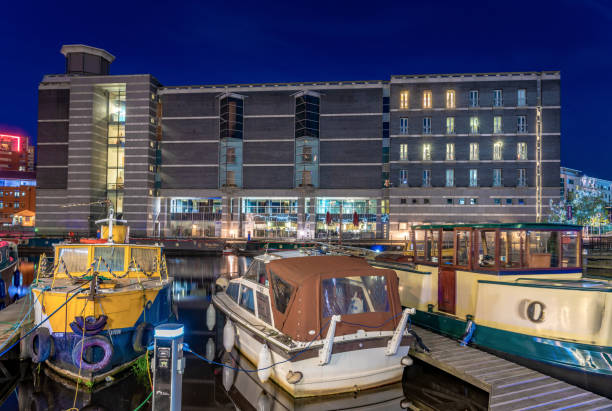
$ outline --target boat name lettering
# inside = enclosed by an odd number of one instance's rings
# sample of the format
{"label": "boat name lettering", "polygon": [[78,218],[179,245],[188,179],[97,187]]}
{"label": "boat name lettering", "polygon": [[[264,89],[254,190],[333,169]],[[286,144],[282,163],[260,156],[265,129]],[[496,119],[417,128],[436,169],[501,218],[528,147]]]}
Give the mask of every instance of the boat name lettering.
{"label": "boat name lettering", "polygon": [[527,316],[529,320],[535,323],[539,323],[544,321],[544,315],[545,305],[538,301],[532,301],[527,307]]}

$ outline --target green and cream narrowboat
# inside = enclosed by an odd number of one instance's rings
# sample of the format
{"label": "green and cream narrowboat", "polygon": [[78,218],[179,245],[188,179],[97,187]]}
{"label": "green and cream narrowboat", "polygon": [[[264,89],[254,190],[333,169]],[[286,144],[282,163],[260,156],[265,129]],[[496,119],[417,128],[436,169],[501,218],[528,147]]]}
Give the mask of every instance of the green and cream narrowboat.
{"label": "green and cream narrowboat", "polygon": [[479,346],[605,395],[612,395],[612,285],[610,281],[582,278],[581,227],[570,225],[540,224],[464,224],[460,225],[423,225],[413,227],[405,256],[413,261],[405,264],[382,256],[371,262],[376,266],[393,269],[398,273],[400,298],[403,306],[417,308],[414,323]]}

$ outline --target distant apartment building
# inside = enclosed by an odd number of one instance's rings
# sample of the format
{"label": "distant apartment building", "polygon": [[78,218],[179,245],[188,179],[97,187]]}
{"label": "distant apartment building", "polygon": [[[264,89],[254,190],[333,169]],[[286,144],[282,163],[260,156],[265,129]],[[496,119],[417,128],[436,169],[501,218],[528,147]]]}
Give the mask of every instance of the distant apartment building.
{"label": "distant apartment building", "polygon": [[[0,226],[14,225],[14,215],[24,211],[35,213],[36,196],[35,192],[36,186],[34,167],[34,147],[29,145],[27,137],[0,133]],[[19,219],[15,222],[19,224]]]}
{"label": "distant apartment building", "polygon": [[[130,222],[132,233],[139,235],[309,238],[325,237],[331,233],[377,238],[402,237],[414,223],[535,221],[547,214],[549,199],[559,199],[560,135],[560,73],[548,72],[391,76],[391,80],[170,86],[164,86],[150,74],[109,75],[109,67],[115,57],[103,50],[81,45],[63,46],[67,73],[45,76],[39,86],[38,227],[43,232],[93,232],[93,221],[105,211],[98,201],[111,200],[120,214]],[[67,212],[66,203],[79,203]]]}
{"label": "distant apartment building", "polygon": [[563,200],[569,200],[573,193],[578,189],[601,196],[607,205],[612,205],[612,181],[589,176],[585,175],[582,171],[565,167],[561,167],[560,172],[560,195]]}

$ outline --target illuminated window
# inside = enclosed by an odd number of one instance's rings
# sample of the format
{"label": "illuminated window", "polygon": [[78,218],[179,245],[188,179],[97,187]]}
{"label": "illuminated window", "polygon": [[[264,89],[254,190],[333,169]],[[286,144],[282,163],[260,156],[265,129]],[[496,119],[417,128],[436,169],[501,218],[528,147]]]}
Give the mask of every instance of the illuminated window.
{"label": "illuminated window", "polygon": [[455,159],[455,144],[453,143],[447,143],[446,146],[446,160],[449,161],[454,161]]}
{"label": "illuminated window", "polygon": [[493,160],[498,161],[502,160],[502,156],[503,144],[502,142],[495,142],[493,146]]}
{"label": "illuminated window", "polygon": [[427,169],[423,170],[422,186],[425,187],[431,187],[431,170]]}
{"label": "illuminated window", "polygon": [[238,97],[226,96],[219,100],[219,122],[220,138],[243,138],[243,99]]}
{"label": "illuminated window", "polygon": [[473,134],[478,134],[479,132],[479,121],[478,117],[474,116],[472,117],[470,117],[470,133]]}
{"label": "illuminated window", "polygon": [[453,187],[454,185],[454,169],[447,169],[446,172],[446,187]]}
{"label": "illuminated window", "polygon": [[518,116],[517,119],[517,133],[525,133],[527,132],[527,128],[526,117],[524,116]]}
{"label": "illuminated window", "polygon": [[400,134],[404,134],[402,135],[408,134],[408,118],[400,118]]}
{"label": "illuminated window", "polygon": [[526,169],[518,169],[518,171],[517,186],[522,187],[523,187],[527,186]]}
{"label": "illuminated window", "polygon": [[493,169],[493,181],[492,185],[495,187],[500,187],[502,184],[502,169]]}
{"label": "illuminated window", "polygon": [[427,90],[423,92],[423,108],[425,109],[432,108],[432,92],[428,90]]}
{"label": "illuminated window", "polygon": [[455,100],[455,91],[453,90],[447,90],[446,93],[446,108],[454,108],[456,107]]}
{"label": "illuminated window", "polygon": [[469,91],[469,106],[472,107],[478,107],[479,105],[479,94],[478,90],[473,90]]}
{"label": "illuminated window", "polygon": [[402,160],[404,161],[408,159],[408,144],[400,144],[400,160]]}
{"label": "illuminated window", "polygon": [[425,161],[431,161],[431,144],[423,144],[422,160]]}
{"label": "illuminated window", "polygon": [[455,132],[455,118],[453,117],[447,117],[446,120],[446,134],[454,134]]}
{"label": "illuminated window", "polygon": [[526,89],[518,89],[517,92],[517,106],[525,106],[527,105],[526,100]]}
{"label": "illuminated window", "polygon": [[408,109],[409,107],[409,91],[405,90],[400,92],[400,109]]}
{"label": "illuminated window", "polygon": [[495,107],[499,107],[503,106],[503,99],[502,90],[493,90],[493,106]]}
{"label": "illuminated window", "polygon": [[423,134],[431,134],[431,117],[426,117],[424,118],[423,119]]}
{"label": "illuminated window", "polygon": [[503,132],[502,129],[502,117],[500,116],[494,116],[493,133],[499,134]]}
{"label": "illuminated window", "polygon": [[476,169],[470,169],[469,172],[469,186],[472,187],[477,187],[478,185],[478,170]]}
{"label": "illuminated window", "polygon": [[519,142],[518,144],[517,142],[517,160],[527,160],[527,143],[523,142]]}
{"label": "illuminated window", "polygon": [[470,143],[470,150],[469,159],[473,161],[479,160],[479,144],[477,143]]}
{"label": "illuminated window", "polygon": [[399,178],[400,182],[400,186],[407,186],[408,184],[408,170],[404,169],[401,169],[400,172],[400,176]]}
{"label": "illuminated window", "polygon": [[227,147],[226,152],[226,163],[230,164],[234,164],[236,160],[236,155],[235,148],[233,147]]}

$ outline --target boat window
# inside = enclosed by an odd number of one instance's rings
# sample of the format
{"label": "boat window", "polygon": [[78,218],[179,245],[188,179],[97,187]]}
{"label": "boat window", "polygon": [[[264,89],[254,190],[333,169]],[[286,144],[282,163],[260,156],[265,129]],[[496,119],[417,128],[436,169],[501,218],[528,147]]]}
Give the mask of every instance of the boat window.
{"label": "boat window", "polygon": [[239,284],[235,282],[231,282],[227,288],[226,293],[236,302],[238,302],[239,290]]}
{"label": "boat window", "polygon": [[462,230],[456,230],[456,242],[457,246],[456,263],[455,265],[467,267],[469,263],[470,241],[470,231]]}
{"label": "boat window", "polygon": [[239,304],[244,308],[254,314],[255,310],[254,303],[253,289],[245,285],[242,285],[241,290],[240,300]]}
{"label": "boat window", "polygon": [[414,240],[415,250],[415,260],[419,260],[423,261],[425,258],[425,247],[426,231],[422,230],[416,230],[414,235],[415,241]]}
{"label": "boat window", "polygon": [[271,319],[269,301],[269,297],[265,294],[258,291],[256,292],[257,300],[257,314],[258,318],[271,325]]}
{"label": "boat window", "polygon": [[527,264],[529,268],[545,268],[558,267],[559,263],[559,249],[560,245],[559,240],[559,231],[529,231],[527,234],[527,241],[528,247],[526,248],[527,254]]}
{"label": "boat window", "polygon": [[579,257],[578,238],[578,233],[575,231],[566,231],[562,233],[562,267],[578,267],[580,259]]}
{"label": "boat window", "polygon": [[495,239],[496,235],[495,231],[479,231],[479,248],[478,263],[480,267],[485,268],[493,268],[496,263],[495,259],[496,253],[495,246],[496,248]]}
{"label": "boat window", "polygon": [[294,290],[294,287],[282,279],[278,276],[271,272],[271,282],[275,305],[277,310],[284,314],[286,310]]}
{"label": "boat window", "polygon": [[138,248],[131,248],[131,257],[140,267],[140,268],[148,273],[155,271],[155,263],[158,256],[158,249]]}
{"label": "boat window", "polygon": [[322,308],[323,317],[329,317],[333,315],[337,315],[356,314],[370,312],[385,312],[389,311],[389,303],[385,276],[355,276],[351,277],[331,278],[322,280]]}
{"label": "boat window", "polygon": [[265,286],[268,286],[265,264],[263,261],[258,260],[254,259],[245,274],[245,278],[258,283]]}
{"label": "boat window", "polygon": [[439,233],[438,229],[433,231],[429,231],[427,237],[426,260],[433,263],[438,263],[438,259],[439,249],[438,245],[439,243]]}
{"label": "boat window", "polygon": [[[70,272],[85,272],[88,268],[88,247],[76,247],[74,248],[61,248],[59,251],[59,259],[65,263],[66,269]],[[63,272],[64,268],[58,260],[58,272]]]}
{"label": "boat window", "polygon": [[441,257],[442,265],[454,265],[454,231],[442,231],[442,250]]}
{"label": "boat window", "polygon": [[102,272],[108,272],[110,267],[110,271],[116,272],[120,272],[125,270],[124,266],[125,260],[125,247],[94,247],[94,260],[101,257],[103,259],[97,263],[96,266],[97,271]]}
{"label": "boat window", "polygon": [[499,244],[500,250],[500,267],[505,268],[520,268],[522,264],[522,259],[525,237],[525,231],[513,230],[515,231],[501,231]]}

